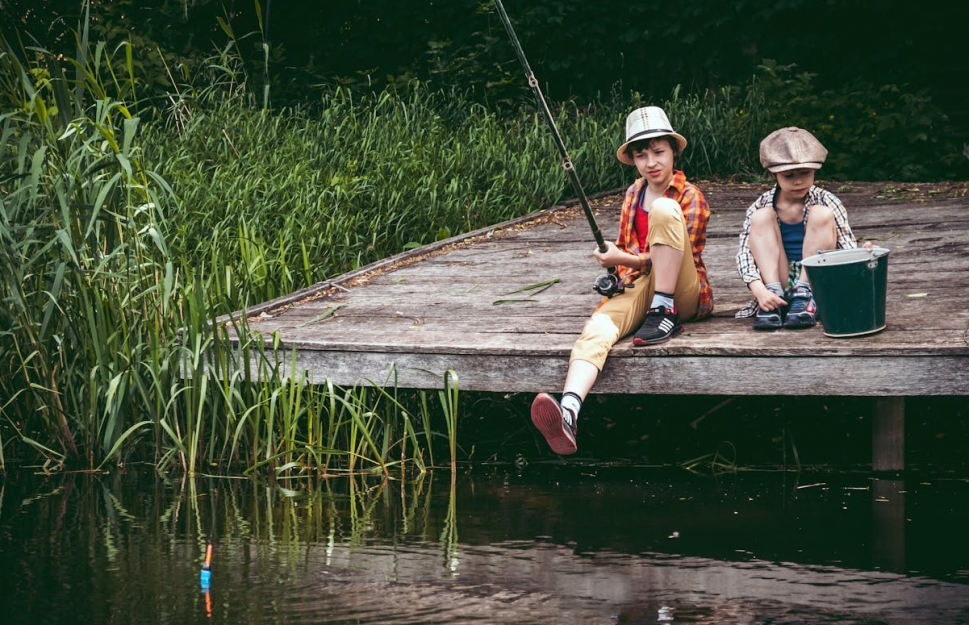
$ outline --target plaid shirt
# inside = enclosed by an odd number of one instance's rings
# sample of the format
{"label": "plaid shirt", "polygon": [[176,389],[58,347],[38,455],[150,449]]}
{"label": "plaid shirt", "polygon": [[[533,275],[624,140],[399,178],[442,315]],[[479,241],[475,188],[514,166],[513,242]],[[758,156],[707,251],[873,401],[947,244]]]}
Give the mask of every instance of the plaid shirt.
{"label": "plaid shirt", "polygon": [[[758,210],[764,208],[774,208],[776,195],[778,190],[776,186],[760,195],[755,202],[748,207],[740,236],[739,252],[736,257],[738,270],[746,285],[755,280],[762,280],[749,246],[750,227],[752,215]],[[848,223],[846,209],[838,198],[833,194],[815,185],[810,188],[804,200],[803,224],[806,224],[810,205],[823,205],[828,207],[832,210],[835,220],[838,240],[837,249],[852,249],[857,247],[857,242]],[[800,271],[800,262],[796,267],[792,267],[791,273],[795,275]]]}
{"label": "plaid shirt", "polygon": [[[679,203],[683,211],[690,240],[694,262],[696,267],[700,284],[699,305],[696,320],[707,316],[713,311],[713,292],[708,280],[706,268],[701,255],[706,243],[706,229],[710,214],[709,206],[699,188],[687,181],[685,174],[676,169],[664,196],[673,199]],[[640,249],[639,240],[635,231],[635,217],[648,182],[643,178],[638,178],[626,191],[621,213],[618,238],[616,244],[619,249],[639,256],[642,269],[638,270],[623,266],[618,267],[619,276],[627,285],[641,275],[648,274],[651,269],[652,264],[648,249]]]}

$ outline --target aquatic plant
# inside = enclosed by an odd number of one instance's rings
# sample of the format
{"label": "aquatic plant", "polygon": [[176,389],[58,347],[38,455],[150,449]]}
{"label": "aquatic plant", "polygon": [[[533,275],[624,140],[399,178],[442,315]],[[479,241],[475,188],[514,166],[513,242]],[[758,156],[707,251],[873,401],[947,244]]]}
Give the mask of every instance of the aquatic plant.
{"label": "aquatic plant", "polygon": [[726,473],[734,473],[739,469],[736,460],[736,449],[733,444],[728,441],[723,441],[718,446],[715,452],[702,455],[698,457],[681,462],[679,466],[687,471],[699,473],[708,472],[712,475],[716,475]]}
{"label": "aquatic plant", "polygon": [[[68,59],[66,67],[44,51],[34,50],[38,61],[28,67],[4,41],[1,48],[3,110],[0,116],[0,230],[3,297],[0,349],[5,363],[0,382],[5,397],[17,397],[4,408],[11,429],[26,443],[51,460],[83,459],[91,466],[103,457],[120,455],[121,444],[150,422],[139,405],[128,406],[116,399],[143,392],[148,385],[143,364],[157,362],[155,349],[167,344],[160,322],[174,299],[175,276],[160,223],[169,196],[166,184],[143,165],[138,144],[139,120],[119,97],[131,92],[134,76],[116,76],[105,60],[105,50],[99,45],[78,60]],[[67,79],[67,67],[75,69],[76,79]],[[110,94],[103,88],[106,80],[115,87]]]}

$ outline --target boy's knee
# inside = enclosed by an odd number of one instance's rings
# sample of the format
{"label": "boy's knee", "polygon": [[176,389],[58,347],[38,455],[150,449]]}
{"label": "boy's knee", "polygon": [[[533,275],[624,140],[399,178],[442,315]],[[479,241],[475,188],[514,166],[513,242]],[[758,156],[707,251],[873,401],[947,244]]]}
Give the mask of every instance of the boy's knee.
{"label": "boy's knee", "polygon": [[589,320],[587,321],[581,337],[591,341],[611,345],[616,343],[620,337],[620,330],[610,316],[600,313],[593,313]]}
{"label": "boy's knee", "polygon": [[651,226],[658,219],[668,219],[678,221],[683,221],[683,213],[680,204],[671,198],[663,197],[655,200],[650,206],[650,218]]}
{"label": "boy's knee", "polygon": [[570,362],[574,360],[583,360],[591,363],[601,370],[611,348],[620,339],[620,331],[610,316],[600,313],[594,313],[587,322],[578,340],[574,343],[570,357]]}
{"label": "boy's knee", "polygon": [[649,226],[647,241],[649,246],[660,245],[669,246],[681,251],[685,250],[688,243],[688,234],[684,214],[679,203],[669,198],[659,198],[650,205]]}
{"label": "boy's knee", "polygon": [[823,205],[810,205],[807,210],[807,226],[817,228],[835,227],[835,222],[834,213],[830,207]]}
{"label": "boy's knee", "polygon": [[775,227],[777,218],[776,214],[773,210],[765,209],[760,209],[753,212],[750,219],[751,229],[756,230],[767,228],[773,229]]}

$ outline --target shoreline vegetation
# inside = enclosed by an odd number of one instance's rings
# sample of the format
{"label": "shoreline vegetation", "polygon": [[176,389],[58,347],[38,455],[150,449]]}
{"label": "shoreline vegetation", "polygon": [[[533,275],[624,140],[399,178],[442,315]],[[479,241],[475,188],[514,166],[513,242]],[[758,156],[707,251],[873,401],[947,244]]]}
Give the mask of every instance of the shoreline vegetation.
{"label": "shoreline vegetation", "polygon": [[[289,356],[280,348],[266,349],[241,318],[232,321],[238,348],[216,319],[397,253],[557,204],[570,192],[544,123],[530,107],[488,106],[458,89],[436,90],[415,81],[372,93],[325,87],[314,105],[269,110],[267,96],[251,88],[235,46],[230,45],[197,68],[173,70],[166,94],[144,93],[129,43],[111,49],[103,42],[90,42],[83,23],[73,58],[0,40],[0,293],[0,468],[40,465],[44,471],[105,469],[129,463],[151,463],[159,472],[192,475],[265,473],[276,477],[426,471],[458,463],[459,372],[447,372],[437,393],[398,390],[391,379],[348,389],[317,380],[280,378],[277,365]],[[684,164],[694,178],[758,180],[757,141],[772,128],[817,117],[818,106],[843,106],[828,117],[856,116],[847,126],[829,123],[826,136],[836,143],[838,132],[865,136],[865,144],[832,163],[831,174],[849,180],[877,174],[912,180],[966,157],[929,139],[942,118],[925,96],[886,86],[867,93],[819,92],[796,68],[767,61],[748,84],[693,95],[678,87],[660,103],[637,93],[617,93],[592,103],[559,102],[553,110],[585,190],[590,193],[622,187],[629,181],[612,154],[626,111],[645,104],[661,104],[692,139]],[[248,366],[252,355],[261,363],[256,372]]]}

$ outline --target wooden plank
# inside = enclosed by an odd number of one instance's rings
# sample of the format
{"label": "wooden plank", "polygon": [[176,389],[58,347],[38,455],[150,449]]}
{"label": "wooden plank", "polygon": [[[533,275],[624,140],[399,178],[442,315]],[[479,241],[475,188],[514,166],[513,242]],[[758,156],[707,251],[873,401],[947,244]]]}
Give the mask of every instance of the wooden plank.
{"label": "wooden plank", "polygon": [[[501,333],[524,334],[577,333],[593,310],[597,297],[579,299],[568,296],[557,298],[542,294],[549,301],[540,303],[524,302],[496,306],[488,301],[497,295],[461,302],[461,318],[456,318],[447,298],[426,301],[394,295],[331,302],[330,308],[298,307],[288,309],[278,316],[253,320],[251,328],[268,332],[285,329],[293,339],[311,341],[310,335],[316,335],[323,342],[348,337],[367,343],[379,335],[384,343],[418,343],[419,339],[407,340],[406,333],[416,330],[450,332],[453,340],[467,333]],[[969,324],[969,313],[962,298],[949,291],[944,298],[930,294],[903,302],[892,296],[887,303],[888,327],[885,332],[867,338],[865,343],[820,337],[813,331],[794,333],[760,333],[751,331],[750,320],[733,318],[733,311],[748,299],[737,300],[732,307],[719,303],[717,316],[703,321],[685,323],[686,336],[704,337],[713,346],[718,335],[732,336],[731,341],[739,341],[753,348],[783,343],[813,349],[818,345],[838,343],[839,347],[885,347],[897,342],[900,347],[921,343],[931,346],[949,345],[954,349],[969,347],[965,331]],[[681,339],[676,344],[689,342]]]}
{"label": "wooden plank", "polygon": [[[577,332],[592,313],[594,307],[560,307],[558,313],[553,309],[534,310],[524,306],[510,305],[490,308],[484,307],[460,320],[454,320],[447,310],[432,309],[406,302],[392,302],[386,306],[376,307],[356,303],[333,309],[329,317],[322,319],[295,312],[280,317],[270,326],[267,319],[253,321],[250,326],[254,330],[285,328],[298,334],[315,333],[322,340],[325,334],[338,332],[329,325],[340,325],[339,333],[373,330],[389,342],[397,342],[396,332],[452,330],[463,332],[486,333],[539,334]],[[947,300],[943,306],[938,299],[923,298],[926,304],[913,310],[905,309],[895,310],[895,305],[889,301],[887,308],[888,323],[886,331],[865,339],[876,345],[911,344],[914,340],[931,345],[951,344],[954,348],[966,343],[966,328],[969,323],[969,312],[956,310],[958,300]],[[699,321],[684,321],[684,337],[699,336],[730,335],[755,344],[763,340],[766,344],[791,343],[797,346],[802,339],[807,339],[809,348],[816,340],[833,340],[826,337],[820,337],[812,330],[804,332],[756,332],[751,329],[751,319],[735,319],[731,310]],[[952,307],[952,314],[936,315],[936,311],[945,311]],[[467,306],[466,311],[471,312],[475,308]],[[858,344],[849,340],[848,345]]]}
{"label": "wooden plank", "polygon": [[[663,394],[762,395],[782,396],[810,394],[814,395],[886,397],[956,395],[969,395],[969,359],[943,356],[917,356],[892,359],[890,366],[871,357],[854,355],[834,358],[695,356],[671,357],[646,357],[636,358],[609,358],[595,389],[596,394]],[[400,388],[440,389],[445,371],[457,371],[460,388],[465,390],[534,393],[542,390],[559,392],[567,370],[567,358],[550,358],[519,353],[493,358],[483,358],[475,354],[397,353],[306,350],[299,353],[297,369],[315,383],[328,379],[342,387],[372,382],[379,385],[394,379]],[[290,359],[283,353],[279,367],[283,375],[290,375]]]}
{"label": "wooden plank", "polygon": [[[956,355],[969,356],[969,346],[961,344],[962,330],[938,331],[929,342],[920,333],[884,331],[872,336],[856,339],[825,337],[810,331],[808,343],[794,344],[785,340],[788,331],[772,333],[750,331],[741,335],[713,331],[702,333],[694,330],[705,324],[688,324],[678,339],[659,346],[633,347],[630,338],[623,339],[613,349],[613,356],[667,355],[674,356],[706,354],[712,356],[738,355],[810,358],[832,357],[862,353],[872,357],[927,355]],[[555,332],[509,326],[462,331],[459,341],[451,329],[428,329],[428,325],[404,324],[397,326],[370,324],[366,328],[349,327],[324,343],[319,341],[313,328],[284,328],[286,348],[326,351],[366,351],[372,349],[374,333],[389,337],[379,350],[391,352],[479,354],[483,356],[499,356],[509,351],[546,356],[568,355],[585,319],[574,318],[571,327],[559,326]]]}
{"label": "wooden plank", "polygon": [[[453,289],[425,293],[397,285],[365,297],[333,296],[328,307],[306,307],[288,310],[277,316],[265,316],[263,320],[275,318],[289,326],[296,326],[330,312],[340,319],[356,316],[450,318],[457,327],[473,321],[468,318],[473,314],[476,320],[494,321],[511,316],[531,317],[578,316],[589,317],[601,298],[590,291],[566,291],[567,286],[557,291],[546,291],[537,295],[491,290],[485,285],[474,285],[457,294]],[[917,282],[887,291],[885,305],[888,319],[902,328],[919,318],[919,324],[927,329],[942,327],[965,327],[969,314],[963,295],[969,288],[960,292],[958,285],[935,285]],[[715,311],[719,317],[731,316],[753,297],[745,290],[715,295]],[[452,313],[458,303],[463,314],[456,320]],[[728,331],[727,327],[718,327],[718,331]]]}

